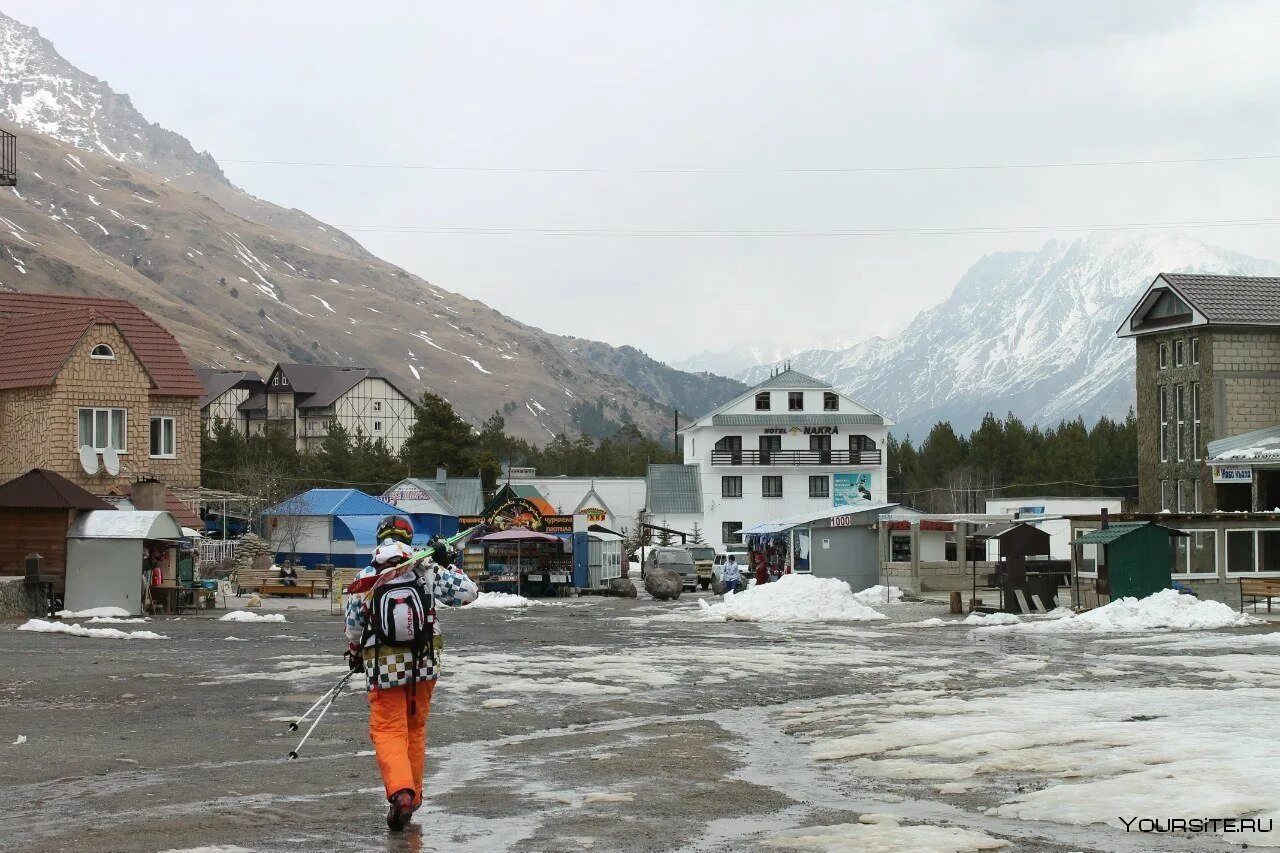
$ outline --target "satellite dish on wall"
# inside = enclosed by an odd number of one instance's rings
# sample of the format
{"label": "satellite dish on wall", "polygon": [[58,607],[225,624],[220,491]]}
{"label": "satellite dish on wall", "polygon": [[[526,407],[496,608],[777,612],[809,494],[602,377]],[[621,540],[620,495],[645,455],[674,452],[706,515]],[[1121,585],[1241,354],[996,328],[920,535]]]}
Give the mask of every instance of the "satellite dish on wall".
{"label": "satellite dish on wall", "polygon": [[103,465],[108,475],[115,476],[120,473],[121,461],[118,452],[113,448],[108,447],[102,451],[102,457]]}
{"label": "satellite dish on wall", "polygon": [[91,446],[87,445],[82,445],[79,449],[78,454],[80,463],[86,474],[93,475],[98,472],[99,466],[97,454]]}

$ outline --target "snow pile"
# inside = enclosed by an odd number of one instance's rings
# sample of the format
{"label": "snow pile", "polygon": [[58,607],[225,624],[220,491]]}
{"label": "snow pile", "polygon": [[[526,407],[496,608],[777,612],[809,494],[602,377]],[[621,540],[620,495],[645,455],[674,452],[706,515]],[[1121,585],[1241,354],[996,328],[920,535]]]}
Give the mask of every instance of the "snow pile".
{"label": "snow pile", "polygon": [[233,622],[264,622],[283,623],[287,621],[284,615],[279,613],[274,613],[260,614],[248,611],[240,610],[229,612],[220,617],[219,621]]}
{"label": "snow pile", "polygon": [[1021,620],[1014,614],[1002,612],[988,614],[973,612],[963,620],[963,624],[981,626],[1009,626],[1022,624]]}
{"label": "snow pile", "polygon": [[104,606],[77,611],[63,610],[57,612],[57,617],[65,619],[86,619],[98,617],[105,618],[126,618],[134,615],[122,608],[113,606]]}
{"label": "snow pile", "polygon": [[839,853],[843,851],[864,851],[868,853],[891,853],[908,850],[918,853],[977,853],[1006,847],[1010,843],[978,831],[957,828],[920,825],[902,825],[898,816],[878,814],[866,814],[859,817],[859,823],[811,827],[787,831],[762,842],[762,846],[768,848]]}
{"label": "snow pile", "polygon": [[859,601],[846,582],[835,578],[820,578],[809,575],[785,575],[777,581],[751,587],[742,592],[726,595],[721,602],[709,605],[701,598],[699,602],[702,618],[728,621],[769,622],[810,622],[882,620],[887,617]]}
{"label": "snow pile", "polygon": [[148,631],[127,632],[111,628],[86,628],[80,625],[46,621],[38,619],[32,619],[17,628],[17,630],[41,633],[60,633],[74,636],[90,638],[137,640],[152,640],[169,639],[167,636]]}
{"label": "snow pile", "polygon": [[882,605],[888,603],[896,603],[901,601],[903,596],[902,590],[895,586],[876,585],[855,594],[854,598],[861,603],[869,606]]}
{"label": "snow pile", "polygon": [[477,599],[466,606],[468,608],[491,609],[505,609],[529,607],[535,604],[533,600],[514,594],[498,592],[484,592],[479,595]]}
{"label": "snow pile", "polygon": [[143,617],[131,618],[111,616],[95,616],[87,619],[85,624],[133,624],[149,622],[150,620]]}
{"label": "snow pile", "polygon": [[[1060,615],[1055,611],[1052,619],[1018,625],[1016,629],[1041,633],[1061,633],[1094,632],[1104,633],[1158,630],[1210,630],[1259,624],[1261,620],[1239,612],[1220,602],[1200,599],[1171,590],[1164,590],[1142,599],[1126,597],[1078,615]],[[998,623],[984,622],[989,625]]]}

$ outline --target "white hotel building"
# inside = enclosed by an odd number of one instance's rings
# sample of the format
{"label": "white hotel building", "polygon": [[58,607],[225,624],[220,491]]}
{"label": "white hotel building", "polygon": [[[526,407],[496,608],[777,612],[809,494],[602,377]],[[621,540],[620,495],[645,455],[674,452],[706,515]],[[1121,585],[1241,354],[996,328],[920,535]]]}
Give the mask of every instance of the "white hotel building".
{"label": "white hotel building", "polygon": [[878,504],[886,503],[886,462],[884,448],[891,422],[823,382],[788,368],[682,429],[685,465],[650,465],[648,488],[648,508],[652,523],[688,531],[696,520],[707,541],[718,546],[738,542],[737,531],[761,522],[774,521],[867,501]]}

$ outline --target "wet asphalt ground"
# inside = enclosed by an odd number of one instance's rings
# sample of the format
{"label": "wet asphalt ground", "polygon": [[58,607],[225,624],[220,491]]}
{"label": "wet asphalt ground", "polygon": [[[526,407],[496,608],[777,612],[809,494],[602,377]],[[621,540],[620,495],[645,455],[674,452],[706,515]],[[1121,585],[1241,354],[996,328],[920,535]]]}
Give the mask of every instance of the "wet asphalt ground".
{"label": "wet asphalt ground", "polygon": [[444,611],[445,671],[431,711],[426,805],[407,834],[390,836],[383,821],[385,805],[368,738],[363,693],[344,694],[295,762],[284,759],[299,737],[285,726],[343,674],[340,616],[323,611],[286,611],[288,623],[232,624],[202,615],[107,627],[159,631],[166,640],[123,641],[16,632],[19,621],[0,622],[0,719],[4,720],[0,759],[0,847],[28,851],[332,851],[752,851],[784,829],[855,822],[864,814],[891,812],[911,821],[983,831],[1017,851],[1236,850],[1212,837],[1136,836],[1105,825],[1083,826],[995,817],[985,813],[1006,793],[1047,784],[1043,776],[1008,771],[991,790],[942,794],[922,782],[862,777],[839,762],[815,763],[808,741],[823,734],[821,722],[788,725],[788,715],[830,703],[927,690],[936,695],[1013,694],[1054,679],[1081,691],[1121,678],[1129,686],[1168,684],[1168,675],[1145,667],[1088,675],[1100,641],[1085,638],[981,636],[971,630],[895,627],[944,613],[937,605],[892,605],[891,622],[817,626],[777,626],[699,621],[696,599],[676,603],[587,598],[520,610]]}

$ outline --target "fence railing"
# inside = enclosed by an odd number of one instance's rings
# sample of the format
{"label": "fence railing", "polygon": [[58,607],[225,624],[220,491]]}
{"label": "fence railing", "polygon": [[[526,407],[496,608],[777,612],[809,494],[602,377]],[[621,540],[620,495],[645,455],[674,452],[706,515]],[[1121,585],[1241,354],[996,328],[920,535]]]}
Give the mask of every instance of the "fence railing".
{"label": "fence railing", "polygon": [[881,464],[882,450],[842,450],[712,450],[712,464],[718,466],[822,466],[833,465],[872,466]]}
{"label": "fence railing", "polygon": [[238,540],[225,540],[203,539],[198,544],[199,563],[203,565],[219,564],[225,560],[233,559]]}

